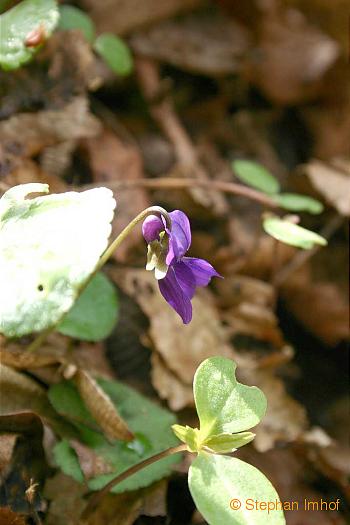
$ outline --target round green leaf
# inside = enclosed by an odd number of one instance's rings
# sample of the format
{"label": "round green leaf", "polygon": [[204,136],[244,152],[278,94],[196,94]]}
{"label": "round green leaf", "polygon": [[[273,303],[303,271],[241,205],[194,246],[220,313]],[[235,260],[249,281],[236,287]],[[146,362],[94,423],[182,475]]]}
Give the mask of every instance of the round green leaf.
{"label": "round green leaf", "polygon": [[[0,65],[3,69],[8,70],[15,69],[30,60],[33,55],[45,40],[49,37],[56,26],[59,18],[57,4],[55,0],[25,0],[20,3],[0,16]],[[38,41],[37,45],[34,44]]]}
{"label": "round green leaf", "polygon": [[[114,467],[113,473],[97,476],[89,481],[90,490],[99,490],[110,480],[131,466],[161,451],[178,443],[171,429],[171,425],[175,423],[175,418],[173,414],[155,404],[134,390],[114,380],[99,379],[98,383],[115,405],[119,413],[136,437],[134,441],[126,443],[121,441],[111,443],[105,439],[103,435],[94,429],[97,425],[86,408],[77,390],[72,382],[66,381],[52,386],[49,391],[49,399],[57,412],[71,419],[79,431],[81,442],[93,449],[110,464]],[[116,486],[112,492],[122,492],[147,486],[160,479],[170,474],[172,465],[181,459],[181,455],[172,455],[149,466]]]}
{"label": "round green leaf", "polygon": [[303,195],[296,194],[290,193],[285,193],[274,196],[274,200],[282,207],[288,210],[298,212],[308,212],[312,214],[317,214],[321,213],[324,209],[323,204],[317,200],[307,196]]}
{"label": "round green leaf", "polygon": [[[284,525],[285,521],[279,496],[269,480],[256,468],[238,459],[225,456],[200,453],[193,462],[189,470],[189,488],[195,503],[197,507],[209,525],[221,525],[225,524],[236,525]],[[261,508],[255,509],[255,501],[262,504]]]}
{"label": "round green leaf", "polygon": [[249,429],[259,423],[265,413],[267,404],[265,396],[259,388],[246,386],[236,381],[235,374],[236,365],[232,360],[221,357],[214,357],[203,361],[196,371],[193,388],[196,407],[200,423],[200,441],[206,439],[211,436],[224,433],[235,433]]}
{"label": "round green leaf", "polygon": [[124,76],[128,75],[132,72],[133,66],[133,62],[131,53],[127,45],[118,37],[109,33],[103,33],[95,40],[94,47],[95,51],[101,56],[112,71],[119,75]]}
{"label": "round green leaf", "polygon": [[268,194],[277,194],[280,190],[280,185],[277,179],[263,166],[255,162],[248,160],[242,160],[233,160],[232,168],[236,176],[244,183]]}
{"label": "round green leaf", "polygon": [[9,337],[19,336],[43,330],[57,323],[61,318],[73,305],[81,286],[94,270],[101,255],[107,247],[115,203],[112,192],[105,188],[97,188],[80,193],[70,192],[38,197],[31,199],[23,198],[29,193],[46,191],[47,185],[28,184],[15,187],[4,194],[0,202],[0,332]]}
{"label": "round green leaf", "polygon": [[66,30],[77,29],[81,31],[85,37],[88,42],[93,43],[95,36],[95,28],[94,24],[92,20],[85,12],[78,8],[74,6],[68,5],[63,5],[59,7],[60,18],[58,28],[62,30]]}
{"label": "round green leaf", "polygon": [[80,483],[84,483],[84,475],[80,466],[79,460],[77,455],[74,449],[72,448],[67,440],[63,440],[57,443],[53,449],[53,455],[56,463],[66,475],[70,476]]}
{"label": "round green leaf", "polygon": [[58,331],[68,336],[83,340],[92,341],[98,341],[104,339],[109,336],[114,327],[117,320],[118,310],[118,303],[116,290],[112,283],[103,273],[99,272],[93,278],[84,290],[72,308],[65,316],[63,320],[57,328]]}
{"label": "round green leaf", "polygon": [[327,240],[315,233],[288,221],[280,219],[277,217],[266,217],[263,222],[263,227],[266,232],[267,233],[276,239],[290,245],[305,249],[312,249],[315,244],[323,246],[327,245]]}

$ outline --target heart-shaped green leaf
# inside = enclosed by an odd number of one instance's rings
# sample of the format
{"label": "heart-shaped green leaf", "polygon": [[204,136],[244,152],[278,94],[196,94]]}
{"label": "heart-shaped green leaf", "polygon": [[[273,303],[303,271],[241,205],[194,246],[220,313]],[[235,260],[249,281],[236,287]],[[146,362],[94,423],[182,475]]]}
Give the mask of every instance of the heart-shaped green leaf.
{"label": "heart-shaped green leaf", "polygon": [[8,70],[15,69],[30,60],[33,55],[48,38],[56,26],[59,18],[57,4],[55,0],[25,0],[20,3],[0,16],[0,65],[3,69]]}
{"label": "heart-shaped green leaf", "polygon": [[274,200],[283,208],[288,210],[297,212],[301,212],[305,211],[313,214],[317,214],[321,213],[324,209],[322,203],[315,199],[308,196],[290,193],[285,193],[274,196]]}
{"label": "heart-shaped green leaf", "polygon": [[115,204],[112,192],[105,188],[97,188],[80,193],[70,192],[25,199],[29,193],[47,191],[47,185],[30,184],[15,187],[4,194],[0,201],[0,331],[9,337],[18,336],[43,330],[57,323],[60,319],[72,306],[82,285],[94,270],[101,255],[107,246]]}
{"label": "heart-shaped green leaf", "polygon": [[[132,389],[116,381],[100,379],[98,383],[115,405],[120,415],[126,422],[136,437],[134,441],[128,442],[117,441],[111,444],[98,430],[96,423],[87,410],[77,390],[72,382],[64,382],[52,386],[49,391],[49,398],[52,404],[59,413],[68,417],[76,426],[80,433],[80,440],[86,445],[93,449],[110,464],[115,468],[111,474],[104,474],[90,480],[89,485],[91,490],[100,490],[107,482],[126,469],[163,450],[178,443],[171,429],[171,425],[175,423],[175,417],[169,412],[153,403]],[[147,486],[170,473],[172,465],[181,459],[178,455],[173,455],[151,465],[116,486],[112,492],[121,492]]]}
{"label": "heart-shaped green leaf", "polygon": [[327,245],[327,240],[317,234],[287,220],[284,220],[277,217],[266,217],[263,222],[263,227],[266,232],[267,233],[276,239],[290,245],[305,249],[312,249],[315,244],[323,246]]}
{"label": "heart-shaped green leaf", "polygon": [[201,363],[196,372],[194,379],[194,392],[195,402],[200,423],[200,440],[202,441],[213,435],[240,432],[251,428],[260,422],[266,411],[266,398],[259,388],[246,386],[236,381],[235,374],[236,365],[232,360],[221,357],[212,357]]}
{"label": "heart-shaped green leaf", "polygon": [[[225,524],[236,525],[285,525],[285,520],[282,509],[282,504],[276,491],[268,479],[256,468],[238,459],[225,456],[215,455],[202,452],[193,462],[189,471],[189,488],[195,503],[198,509],[210,525],[221,525]],[[262,503],[262,508],[255,509],[255,502]]]}
{"label": "heart-shaped green leaf", "polygon": [[65,316],[63,320],[57,328],[58,331],[68,336],[83,340],[92,341],[98,341],[108,337],[116,324],[118,312],[118,301],[115,287],[107,277],[99,271],[92,279],[82,293],[72,308]]}
{"label": "heart-shaped green leaf", "polygon": [[280,185],[277,179],[263,166],[253,161],[241,159],[233,161],[232,168],[236,176],[243,182],[267,194],[277,194],[280,190]]}

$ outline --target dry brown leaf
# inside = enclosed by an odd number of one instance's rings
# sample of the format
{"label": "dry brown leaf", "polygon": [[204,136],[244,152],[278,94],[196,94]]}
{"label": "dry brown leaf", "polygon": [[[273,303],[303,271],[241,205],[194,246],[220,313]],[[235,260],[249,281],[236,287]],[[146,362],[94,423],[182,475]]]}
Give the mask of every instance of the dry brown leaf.
{"label": "dry brown leaf", "polygon": [[[133,180],[143,177],[143,170],[142,161],[140,153],[134,145],[123,143],[116,135],[106,130],[96,138],[87,140],[84,144],[90,163],[93,174],[94,181],[98,183],[112,183],[119,180]],[[117,205],[117,211],[112,225],[113,229],[112,236],[116,236],[135,216],[150,205],[150,201],[144,188],[138,188],[134,190],[124,190],[116,195]],[[120,261],[125,261],[130,250],[138,244],[141,238],[141,234],[140,229],[135,228],[115,253],[115,258]]]}
{"label": "dry brown leaf", "polygon": [[15,146],[22,156],[28,157],[38,154],[46,147],[69,140],[77,139],[96,136],[100,130],[100,126],[99,122],[93,115],[89,113],[87,99],[83,96],[77,96],[62,108],[58,109],[51,109],[40,111],[36,113],[19,113],[6,120],[0,121],[0,140],[5,150],[13,148]]}
{"label": "dry brown leaf", "polygon": [[143,502],[142,507],[140,510],[140,514],[147,516],[153,517],[158,516],[166,516],[167,512],[166,505],[166,501],[168,482],[167,480],[162,480],[146,488],[143,492]]}
{"label": "dry brown leaf", "polygon": [[243,335],[265,342],[269,343],[277,349],[282,349],[285,345],[282,334],[278,326],[278,320],[274,312],[276,300],[276,295],[274,287],[269,283],[250,277],[240,275],[236,275],[232,277],[225,278],[225,281],[217,281],[215,285],[220,294],[220,302],[223,306],[228,307],[223,316],[223,317],[231,329],[230,332],[233,337],[239,337]]}
{"label": "dry brown leaf", "polygon": [[339,169],[335,166],[316,160],[314,160],[306,165],[306,172],[314,187],[322,196],[329,203],[336,208],[340,215],[350,216],[350,161],[347,162],[347,172]]}
{"label": "dry brown leaf", "polygon": [[76,525],[80,515],[85,505],[83,496],[86,491],[86,486],[76,481],[71,477],[60,472],[53,477],[47,480],[44,489],[44,495],[50,502],[49,508],[45,521],[46,525]]}
{"label": "dry brown leaf", "polygon": [[94,0],[82,0],[81,3],[85,9],[89,11],[100,32],[105,31],[109,31],[119,34],[124,34],[137,28],[171,16],[183,11],[189,10],[196,6],[201,4],[203,0],[163,0],[160,2],[154,2],[154,0],[129,0],[126,2],[123,0],[106,0],[102,3]]}
{"label": "dry brown leaf", "polygon": [[0,510],[0,525],[26,525],[26,522],[24,517],[20,514],[16,513],[9,508],[7,507],[1,507]]}
{"label": "dry brown leaf", "polygon": [[150,320],[150,327],[149,334],[156,350],[158,351],[167,367],[182,381],[187,385],[191,385],[195,371],[203,360],[214,355],[220,355],[228,357],[234,357],[228,342],[227,334],[220,321],[219,316],[214,304],[212,295],[209,290],[199,290],[193,300],[193,318],[190,324],[185,326],[177,315],[164,300],[159,291],[157,283],[152,274],[143,270],[128,270],[111,270],[111,275],[117,284],[138,303]]}
{"label": "dry brown leaf", "polygon": [[76,436],[76,432],[71,425],[57,414],[49,402],[45,390],[36,382],[27,376],[12,369],[0,363],[0,391],[2,395],[0,410],[0,414],[4,415],[18,412],[31,411],[38,415],[55,431],[60,435],[74,437]]}
{"label": "dry brown leaf", "polygon": [[299,321],[312,333],[317,337],[329,345],[335,345],[343,340],[347,340],[349,336],[349,314],[348,305],[345,296],[335,284],[328,282],[314,282],[313,284],[290,280],[283,286],[282,294],[288,308]]}
{"label": "dry brown leaf", "polygon": [[232,20],[221,15],[196,13],[177,20],[171,20],[160,23],[145,32],[139,32],[131,36],[131,44],[136,53],[152,58],[170,63],[183,69],[203,74],[216,76],[235,73],[239,68],[241,59],[250,45],[248,32],[243,27]]}
{"label": "dry brown leaf", "polygon": [[79,525],[99,525],[103,524],[114,525],[132,525],[137,517],[139,516],[142,505],[142,497],[139,491],[134,492],[126,492],[122,494],[108,494],[104,497],[95,511],[90,515],[88,519],[79,521]]}
{"label": "dry brown leaf", "polygon": [[70,445],[75,451],[77,455],[79,460],[80,466],[84,474],[85,479],[89,480],[91,478],[95,477],[99,475],[106,474],[113,472],[113,467],[106,462],[106,460],[95,451],[91,448],[84,445],[79,441],[75,440],[70,440]]}
{"label": "dry brown leaf", "polygon": [[53,175],[46,173],[37,163],[30,159],[16,157],[15,161],[11,165],[11,173],[6,177],[4,177],[4,183],[8,184],[9,187],[21,184],[30,183],[34,181],[41,183],[45,183],[49,184],[50,192],[57,193],[67,191],[67,185],[59,178]]}
{"label": "dry brown leaf", "polygon": [[308,22],[302,13],[295,9],[288,9],[276,16],[268,12],[262,22],[258,47],[259,57],[251,60],[248,66],[248,77],[270,98],[280,104],[297,103],[316,95],[320,87],[318,82],[329,68],[333,65],[339,53],[339,47],[337,42]]}
{"label": "dry brown leaf", "polygon": [[152,369],[151,374],[152,384],[162,399],[166,399],[171,410],[176,411],[183,409],[184,407],[193,405],[193,394],[191,386],[182,382],[163,362],[160,356],[155,351],[151,358]]}
{"label": "dry brown leaf", "polygon": [[133,435],[125,422],[121,417],[112,401],[92,377],[88,372],[78,369],[74,377],[75,384],[86,406],[107,437],[112,440],[118,439],[128,441],[133,440]]}

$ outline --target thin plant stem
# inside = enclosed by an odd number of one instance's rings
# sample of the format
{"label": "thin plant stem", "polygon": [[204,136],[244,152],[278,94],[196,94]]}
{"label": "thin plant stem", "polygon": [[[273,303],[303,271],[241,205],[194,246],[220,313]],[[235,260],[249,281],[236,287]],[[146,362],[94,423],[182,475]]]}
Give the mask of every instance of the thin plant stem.
{"label": "thin plant stem", "polygon": [[115,486],[134,474],[148,466],[164,458],[177,453],[183,452],[187,450],[187,444],[182,444],[177,446],[169,448],[146,459],[135,465],[131,466],[131,467],[114,478],[102,489],[93,496],[90,500],[82,515],[82,519],[86,519],[94,510],[103,497]]}
{"label": "thin plant stem", "polygon": [[[100,258],[95,269],[88,277],[81,286],[77,295],[76,301],[94,276],[103,266],[106,263],[113,253],[127,237],[135,226],[145,219],[148,215],[158,215],[164,218],[167,228],[171,231],[171,219],[167,211],[163,208],[159,206],[152,206],[145,209],[130,222],[107,248]],[[62,320],[67,313],[66,311],[56,324],[39,334],[27,348],[27,352],[32,352],[37,350],[45,341],[50,333],[53,331]]]}
{"label": "thin plant stem", "polygon": [[[243,185],[232,182],[213,180],[206,180],[194,178],[166,177],[159,177],[148,179],[139,179],[120,181],[116,181],[111,183],[107,183],[106,186],[114,190],[127,190],[142,187],[152,189],[183,189],[195,187],[201,187],[245,197],[255,201],[270,208],[280,208],[278,202],[264,193]],[[94,185],[87,185],[86,188],[96,187]]]}

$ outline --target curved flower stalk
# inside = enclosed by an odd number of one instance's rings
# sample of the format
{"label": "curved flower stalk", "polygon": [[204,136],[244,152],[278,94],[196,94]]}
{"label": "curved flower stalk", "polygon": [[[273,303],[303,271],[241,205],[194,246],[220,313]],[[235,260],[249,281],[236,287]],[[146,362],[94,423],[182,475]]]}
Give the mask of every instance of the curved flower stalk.
{"label": "curved flower stalk", "polygon": [[192,306],[191,302],[197,287],[203,287],[208,285],[212,277],[221,277],[211,264],[202,259],[185,256],[191,245],[191,230],[189,220],[185,213],[179,210],[175,210],[169,213],[172,224],[171,231],[167,226],[163,218],[153,215],[147,217],[142,226],[143,235],[148,245],[148,252],[146,270],[155,271],[155,276],[158,281],[160,292],[173,309],[179,314],[184,324],[188,324],[192,318]]}

